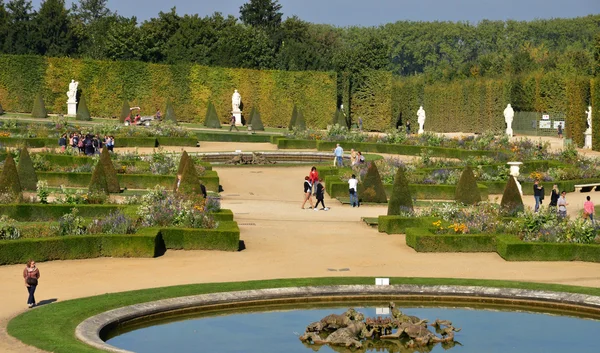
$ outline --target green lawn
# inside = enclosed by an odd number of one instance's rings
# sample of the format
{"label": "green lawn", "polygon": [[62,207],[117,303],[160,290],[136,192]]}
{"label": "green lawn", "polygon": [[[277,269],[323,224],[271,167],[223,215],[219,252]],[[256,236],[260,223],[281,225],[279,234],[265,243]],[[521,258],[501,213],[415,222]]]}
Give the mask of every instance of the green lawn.
{"label": "green lawn", "polygon": [[[357,278],[350,277],[344,278],[328,278],[286,279],[258,281],[202,284],[157,288],[112,294],[108,294],[46,305],[28,311],[11,320],[8,325],[8,333],[13,336],[28,344],[50,352],[61,353],[96,353],[105,352],[86,345],[75,338],[74,332],[77,325],[84,320],[99,313],[120,307],[152,301],[170,298],[210,293],[269,288],[334,285],[367,284],[373,284],[373,278],[369,277]],[[576,293],[600,296],[600,288],[579,287],[562,285],[489,280],[451,279],[421,278],[390,278],[391,284],[443,285],[485,286],[489,287],[510,288]]]}

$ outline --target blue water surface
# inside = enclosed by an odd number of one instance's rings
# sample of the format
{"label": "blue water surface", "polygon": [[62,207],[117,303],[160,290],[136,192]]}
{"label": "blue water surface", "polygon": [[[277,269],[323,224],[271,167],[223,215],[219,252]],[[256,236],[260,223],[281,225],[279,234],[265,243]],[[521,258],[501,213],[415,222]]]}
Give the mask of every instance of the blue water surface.
{"label": "blue water surface", "polygon": [[[277,352],[300,353],[311,353],[315,347],[305,347],[298,338],[304,331],[307,325],[333,313],[343,314],[347,307],[334,307],[332,308],[306,309],[283,311],[270,311],[258,313],[244,313],[200,318],[162,324],[128,332],[110,339],[106,342],[116,347],[140,353],[159,353],[170,352],[187,353],[208,352],[215,353],[256,352],[273,353]],[[546,314],[512,311],[503,311],[457,308],[400,308],[405,314],[417,316],[432,322],[437,318],[453,321],[454,326],[463,329],[455,335],[455,341],[461,342],[447,351],[459,353],[497,353],[516,352],[529,353],[600,352],[596,338],[600,336],[600,321]],[[356,308],[367,317],[376,317],[375,307],[368,308]],[[335,352],[332,348],[324,346],[317,350],[321,353],[330,353]],[[430,352],[446,352],[444,348],[438,343]]]}

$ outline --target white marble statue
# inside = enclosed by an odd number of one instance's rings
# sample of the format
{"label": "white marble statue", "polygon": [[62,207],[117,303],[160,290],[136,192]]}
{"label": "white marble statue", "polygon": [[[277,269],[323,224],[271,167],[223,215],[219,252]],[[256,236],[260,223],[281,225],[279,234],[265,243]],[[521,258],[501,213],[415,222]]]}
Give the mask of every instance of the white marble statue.
{"label": "white marble statue", "polygon": [[586,111],[587,117],[587,131],[591,132],[592,128],[592,107],[590,106],[588,106],[588,110]]}
{"label": "white marble statue", "polygon": [[237,89],[236,89],[232,96],[232,110],[234,113],[237,112],[241,112],[240,108],[241,100],[241,96]]}
{"label": "white marble statue", "polygon": [[588,110],[586,111],[587,117],[587,128],[584,133],[585,137],[584,142],[584,148],[588,149],[592,149],[593,138],[592,137],[592,107],[588,105]]}
{"label": "white marble statue", "polygon": [[421,105],[417,113],[418,118],[418,122],[419,126],[418,134],[420,134],[424,133],[424,124],[426,119],[426,115],[425,111]]}
{"label": "white marble statue", "polygon": [[73,79],[69,85],[69,91],[66,93],[68,97],[68,102],[66,103],[76,103],[76,99],[78,84],[78,82],[74,80]]}
{"label": "white marble statue", "polygon": [[504,115],[506,126],[506,133],[509,137],[513,137],[513,133],[512,124],[514,117],[514,111],[510,104],[508,104],[504,111]]}

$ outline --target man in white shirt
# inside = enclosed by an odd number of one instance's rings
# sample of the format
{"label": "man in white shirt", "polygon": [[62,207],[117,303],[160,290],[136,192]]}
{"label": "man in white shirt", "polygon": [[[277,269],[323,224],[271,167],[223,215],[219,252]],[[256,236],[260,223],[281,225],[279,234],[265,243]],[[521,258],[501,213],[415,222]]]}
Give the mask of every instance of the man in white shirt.
{"label": "man in white shirt", "polygon": [[357,180],[355,175],[353,173],[351,177],[348,181],[349,186],[350,204],[354,207],[359,207],[358,196],[357,190],[358,180]]}
{"label": "man in white shirt", "polygon": [[343,156],[344,152],[342,146],[341,148],[340,144],[337,144],[337,146],[334,151],[334,154],[336,158],[337,166],[338,167],[343,167]]}

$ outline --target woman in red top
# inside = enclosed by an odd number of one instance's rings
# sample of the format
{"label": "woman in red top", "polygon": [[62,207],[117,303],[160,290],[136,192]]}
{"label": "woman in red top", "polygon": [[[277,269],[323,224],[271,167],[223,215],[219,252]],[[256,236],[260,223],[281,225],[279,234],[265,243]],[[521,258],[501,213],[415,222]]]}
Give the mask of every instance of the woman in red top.
{"label": "woman in red top", "polygon": [[319,176],[317,170],[318,169],[314,166],[313,166],[309,175],[309,179],[311,183],[312,187],[312,191],[313,195],[316,194],[316,187],[317,183],[319,180]]}
{"label": "woman in red top", "polygon": [[27,287],[29,295],[27,303],[30,309],[36,305],[34,294],[38,284],[38,280],[40,277],[40,272],[36,265],[35,261],[29,260],[27,263],[26,267],[23,272],[23,276],[25,281],[25,286]]}

